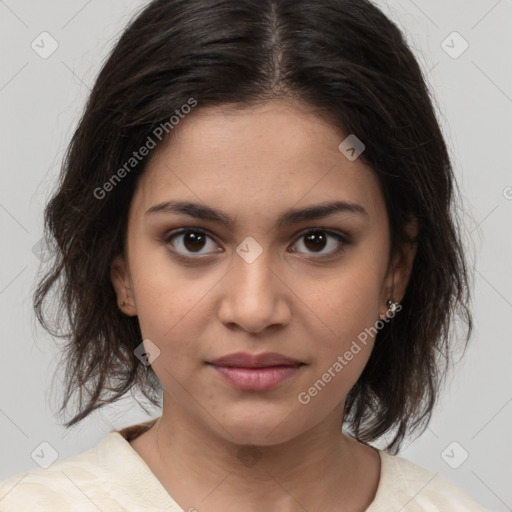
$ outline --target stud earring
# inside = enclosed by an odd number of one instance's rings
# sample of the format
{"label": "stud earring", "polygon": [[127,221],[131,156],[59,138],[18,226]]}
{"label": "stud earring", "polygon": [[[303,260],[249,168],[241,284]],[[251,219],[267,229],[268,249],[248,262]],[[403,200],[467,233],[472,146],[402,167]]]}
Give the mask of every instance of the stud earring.
{"label": "stud earring", "polygon": [[395,313],[399,305],[399,303],[394,301],[390,299],[391,300],[388,300],[386,304],[390,313]]}
{"label": "stud earring", "polygon": [[125,301],[121,302],[120,306],[123,307],[125,306],[125,302],[123,302]]}

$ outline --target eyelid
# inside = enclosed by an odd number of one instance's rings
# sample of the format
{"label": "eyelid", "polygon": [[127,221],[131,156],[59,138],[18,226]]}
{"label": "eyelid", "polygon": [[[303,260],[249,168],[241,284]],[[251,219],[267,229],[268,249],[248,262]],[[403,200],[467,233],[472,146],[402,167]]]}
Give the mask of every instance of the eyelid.
{"label": "eyelid", "polygon": [[351,237],[345,232],[324,227],[314,227],[312,228],[308,228],[299,232],[296,236],[298,237],[302,237],[312,233],[318,232],[318,231],[326,233],[331,236],[338,237],[346,244],[351,243]]}

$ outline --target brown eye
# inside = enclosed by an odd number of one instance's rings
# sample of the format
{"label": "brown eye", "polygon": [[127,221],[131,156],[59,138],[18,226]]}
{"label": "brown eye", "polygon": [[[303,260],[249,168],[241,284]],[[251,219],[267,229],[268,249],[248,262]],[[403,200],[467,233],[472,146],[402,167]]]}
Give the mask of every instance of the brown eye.
{"label": "brown eye", "polygon": [[321,251],[325,246],[327,242],[327,238],[324,232],[313,232],[304,236],[305,242],[305,246],[309,249],[315,251]]}
{"label": "brown eye", "polygon": [[206,242],[206,238],[203,233],[189,232],[183,235],[183,244],[186,249],[194,252],[202,249]]}
{"label": "brown eye", "polygon": [[[343,250],[345,245],[349,244],[349,241],[347,237],[341,234],[321,229],[315,229],[302,234],[299,240],[303,240],[303,244],[310,253],[315,253],[324,256],[332,256],[337,254]],[[327,247],[329,250],[322,252]]]}
{"label": "brown eye", "polygon": [[[179,253],[184,255],[191,254],[206,254],[210,252],[219,252],[214,250],[201,252],[205,247],[208,248],[208,243],[211,239],[204,231],[193,229],[188,229],[170,234],[165,240],[166,243],[170,243]],[[209,246],[214,248],[217,245],[212,241]]]}

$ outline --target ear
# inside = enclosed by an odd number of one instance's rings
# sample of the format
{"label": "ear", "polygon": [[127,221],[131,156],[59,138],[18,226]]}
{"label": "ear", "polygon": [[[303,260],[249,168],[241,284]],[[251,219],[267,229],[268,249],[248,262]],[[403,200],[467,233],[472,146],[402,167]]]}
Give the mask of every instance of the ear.
{"label": "ear", "polygon": [[124,313],[129,316],[136,316],[137,312],[134,298],[130,276],[124,256],[118,255],[113,260],[111,266],[111,280],[117,296],[118,308]]}
{"label": "ear", "polygon": [[390,262],[383,286],[381,313],[385,315],[388,309],[387,301],[391,300],[396,303],[400,303],[405,293],[410,277],[417,248],[418,223],[416,218],[411,218],[406,225],[405,229],[406,239],[400,246],[396,248]]}

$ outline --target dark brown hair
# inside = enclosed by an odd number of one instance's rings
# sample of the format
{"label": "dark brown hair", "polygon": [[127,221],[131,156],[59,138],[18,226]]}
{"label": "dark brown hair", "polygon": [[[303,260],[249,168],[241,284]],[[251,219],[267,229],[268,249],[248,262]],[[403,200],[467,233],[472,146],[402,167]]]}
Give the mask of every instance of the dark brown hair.
{"label": "dark brown hair", "polygon": [[[466,326],[465,347],[471,335],[468,276],[454,204],[454,179],[451,162],[424,76],[400,29],[368,0],[154,0],[141,10],[126,28],[101,70],[65,156],[58,189],[45,208],[45,225],[48,245],[55,248],[55,258],[34,292],[34,306],[39,321],[51,334],[65,339],[66,387],[61,413],[78,393],[77,413],[65,425],[71,427],[103,405],[114,402],[135,388],[157,406],[162,388],[152,369],[142,364],[133,352],[142,340],[137,317],[129,317],[120,312],[110,277],[110,266],[115,255],[123,253],[128,210],[139,175],[143,174],[148,158],[140,163],[100,199],[96,193],[146,142],[148,137],[193,97],[197,103],[196,110],[209,105],[230,105],[238,108],[277,98],[294,99],[312,108],[348,134],[355,134],[367,147],[361,156],[378,176],[386,202],[394,247],[406,238],[405,225],[412,216],[418,220],[417,253],[400,313],[378,333],[372,355],[346,400],[346,423],[358,440],[367,443],[395,430],[387,449],[395,453],[406,435],[426,428],[455,348],[451,328],[457,312]],[[45,299],[55,284],[59,284],[60,322],[66,322],[68,332],[56,332],[47,321]]]}

